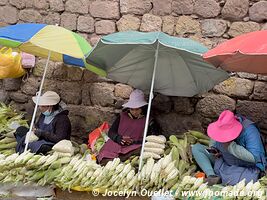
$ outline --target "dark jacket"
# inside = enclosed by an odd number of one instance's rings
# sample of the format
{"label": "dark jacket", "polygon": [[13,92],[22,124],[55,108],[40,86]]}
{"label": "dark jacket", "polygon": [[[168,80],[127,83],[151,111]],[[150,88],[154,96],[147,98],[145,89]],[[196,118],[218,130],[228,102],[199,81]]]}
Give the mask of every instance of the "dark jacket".
{"label": "dark jacket", "polygon": [[43,139],[51,142],[56,143],[64,139],[65,139],[69,140],[71,135],[71,124],[69,119],[68,116],[69,111],[65,110],[56,115],[52,122],[52,132],[48,132],[41,129],[43,128],[41,128],[44,121],[45,116],[42,113],[40,116],[36,124],[37,131],[36,129],[35,134],[40,138],[38,139]]}

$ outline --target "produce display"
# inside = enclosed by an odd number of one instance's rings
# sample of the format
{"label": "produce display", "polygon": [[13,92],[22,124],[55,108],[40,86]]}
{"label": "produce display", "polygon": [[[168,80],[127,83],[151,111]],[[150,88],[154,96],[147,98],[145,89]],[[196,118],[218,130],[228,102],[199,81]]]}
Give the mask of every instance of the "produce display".
{"label": "produce display", "polygon": [[[198,191],[203,192],[189,199],[212,199],[209,195],[212,192],[221,192],[218,198],[231,200],[238,199],[266,199],[266,190],[263,188],[267,186],[267,177],[263,177],[256,183],[251,182],[246,185],[244,180],[234,186],[226,186],[216,185],[211,187],[204,183],[204,178],[194,178],[197,168],[191,153],[191,145],[197,143],[208,145],[210,139],[201,132],[190,130],[182,135],[172,135],[167,139],[163,136],[147,136],[145,146],[143,167],[138,174],[138,166],[139,156],[132,156],[124,162],[121,162],[119,158],[110,161],[104,166],[97,164],[96,160],[91,157],[92,154],[85,144],[79,145],[73,142],[67,141],[63,141],[59,144],[47,155],[38,155],[27,151],[19,155],[15,151],[16,141],[13,134],[15,130],[11,128],[14,123],[21,125],[27,125],[21,114],[17,114],[12,108],[1,104],[0,111],[0,183],[11,183],[15,185],[19,183],[35,183],[41,186],[50,185],[54,185],[64,190],[69,190],[90,191],[94,189],[101,191],[109,190],[112,191],[138,191],[145,189],[153,193],[162,190],[168,191],[178,199],[184,199],[182,192]],[[243,196],[225,196],[226,192],[238,192],[244,194]],[[67,147],[74,147],[69,149],[65,148],[67,143],[73,143]],[[245,195],[252,191],[256,191],[251,195]],[[99,146],[102,146],[103,141],[99,140]]]}

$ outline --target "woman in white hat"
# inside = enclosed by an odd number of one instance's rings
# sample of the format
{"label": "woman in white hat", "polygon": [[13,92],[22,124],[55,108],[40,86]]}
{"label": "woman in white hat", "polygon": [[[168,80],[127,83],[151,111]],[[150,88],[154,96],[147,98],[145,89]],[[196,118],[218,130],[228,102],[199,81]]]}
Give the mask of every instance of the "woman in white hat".
{"label": "woman in white hat", "polygon": [[[97,158],[100,163],[104,163],[109,160],[120,157],[122,161],[126,160],[132,155],[140,153],[141,146],[143,139],[143,134],[145,125],[147,106],[148,103],[145,100],[144,93],[140,90],[136,89],[130,94],[130,98],[128,102],[122,106],[125,108],[127,108],[125,112],[124,110],[117,118],[112,125],[108,133],[109,139],[102,148],[98,154]],[[159,134],[159,128],[157,124],[156,124],[154,120],[150,120],[149,126],[148,133],[156,135]]]}
{"label": "woman in white hat", "polygon": [[[54,91],[47,91],[40,97],[38,105],[41,112],[40,116],[33,130],[33,134],[36,136],[36,140],[29,143],[28,147],[32,152],[37,153],[41,153],[45,154],[52,149],[53,145],[62,140],[65,139],[69,140],[71,133],[71,124],[68,115],[69,111],[64,109],[62,105],[60,100],[60,96]],[[26,133],[30,130],[25,127],[19,127],[16,131],[15,136],[18,143],[16,148],[16,152],[23,153],[25,146],[25,141]],[[37,103],[37,95],[31,99],[33,99],[34,103]]]}

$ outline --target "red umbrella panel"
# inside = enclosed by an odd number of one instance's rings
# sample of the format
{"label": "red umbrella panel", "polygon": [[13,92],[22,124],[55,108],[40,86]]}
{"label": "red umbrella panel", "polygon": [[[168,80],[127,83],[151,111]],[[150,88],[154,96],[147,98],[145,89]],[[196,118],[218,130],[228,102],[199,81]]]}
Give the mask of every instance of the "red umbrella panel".
{"label": "red umbrella panel", "polygon": [[252,32],[244,34],[229,40],[206,52],[203,56],[204,59],[215,66],[215,67],[219,67],[223,69],[228,71],[241,72],[245,72],[259,74],[267,74],[267,30],[260,31]]}

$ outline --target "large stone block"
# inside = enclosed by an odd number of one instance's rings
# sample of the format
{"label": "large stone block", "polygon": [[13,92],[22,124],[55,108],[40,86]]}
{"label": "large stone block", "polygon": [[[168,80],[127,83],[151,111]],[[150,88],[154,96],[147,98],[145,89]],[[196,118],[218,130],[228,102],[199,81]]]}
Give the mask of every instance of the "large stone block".
{"label": "large stone block", "polygon": [[15,24],[17,21],[18,11],[15,7],[9,6],[0,6],[0,21],[10,24]]}
{"label": "large stone block", "polygon": [[210,18],[218,16],[220,13],[221,8],[220,7],[219,3],[218,3],[214,0],[196,0],[195,2],[194,9],[194,13],[201,16],[205,18]]}
{"label": "large stone block", "polygon": [[64,81],[65,82],[60,82],[57,87],[58,87],[59,91],[59,93],[63,101],[68,104],[73,104],[77,105],[81,104],[82,100],[82,89],[79,83],[78,82],[74,82]]}
{"label": "large stone block", "polygon": [[176,33],[181,36],[183,36],[185,34],[194,34],[199,33],[201,32],[200,25],[199,21],[196,20],[191,17],[187,16],[180,16],[177,21],[176,26]]}
{"label": "large stone block", "polygon": [[120,17],[119,5],[118,2],[106,1],[94,1],[90,6],[90,14],[94,17],[106,19],[119,19]]}
{"label": "large stone block", "polygon": [[5,103],[8,98],[8,94],[4,89],[0,89],[0,102],[4,102]]}
{"label": "large stone block", "polygon": [[31,96],[35,96],[38,90],[38,88],[40,85],[40,79],[33,77],[29,77],[31,78],[28,78],[26,82],[22,84],[21,89],[22,92],[26,94]]}
{"label": "large stone block", "polygon": [[193,14],[194,6],[194,2],[195,4],[194,0],[173,0],[172,4],[172,8],[173,12],[179,15],[184,15]]}
{"label": "large stone block", "polygon": [[175,21],[175,17],[171,16],[165,16],[163,17],[162,18],[163,22],[162,27],[162,31],[170,35],[173,35],[174,33]]}
{"label": "large stone block", "polygon": [[159,0],[153,0],[153,7],[152,12],[154,15],[158,15],[162,16],[171,14],[172,10],[172,0],[163,0],[165,1]]}
{"label": "large stone block", "polygon": [[266,119],[267,113],[267,103],[265,102],[246,101],[238,100],[237,103],[236,108],[236,112],[246,116],[258,124],[260,128],[262,128],[267,129],[267,117]]}
{"label": "large stone block", "polygon": [[26,10],[21,10],[19,13],[19,19],[25,22],[34,23],[40,23],[42,22],[42,18],[41,14],[37,11],[32,9],[24,9]]}
{"label": "large stone block", "polygon": [[250,73],[242,72],[238,72],[237,75],[241,78],[243,78],[255,80],[259,77],[257,76],[259,75]]}
{"label": "large stone block", "polygon": [[211,94],[202,99],[197,103],[196,110],[199,114],[205,117],[211,118],[215,118],[219,116],[221,112],[227,109],[232,111],[235,110],[235,106],[236,104],[235,100],[227,96],[223,95],[219,95]]}
{"label": "large stone block", "polygon": [[3,79],[3,88],[7,91],[15,91],[20,89],[21,83],[22,83],[21,78],[15,78],[17,79],[9,78],[5,78],[7,79]]}
{"label": "large stone block", "polygon": [[119,97],[125,99],[129,98],[130,95],[133,90],[133,88],[131,86],[120,83],[119,83],[115,85],[114,89],[114,93],[116,97]]}
{"label": "large stone block", "polygon": [[54,13],[50,12],[44,17],[44,18],[43,20],[45,24],[56,25],[56,24],[60,24],[60,14],[55,12]]}
{"label": "large stone block", "polygon": [[110,124],[112,124],[115,119],[115,117],[114,110],[110,108],[97,107],[70,105],[69,104],[68,108],[70,112],[69,116],[72,124],[72,132],[82,138],[88,138],[88,133],[89,133],[93,130],[98,127],[105,121],[106,121]]}
{"label": "large stone block", "polygon": [[68,0],[65,4],[65,10],[73,13],[87,14],[89,11],[89,1],[85,0]]}
{"label": "large stone block", "polygon": [[[42,77],[44,72],[47,60],[45,59],[37,59],[36,62],[35,66],[33,70],[33,75]],[[47,78],[51,78],[53,77],[53,73],[56,67],[56,63],[52,61],[49,61],[47,68],[46,77]]]}
{"label": "large stone block", "polygon": [[120,10],[122,14],[131,14],[142,15],[149,12],[152,8],[151,0],[134,0],[136,1],[128,0],[120,0]]}
{"label": "large stone block", "polygon": [[49,8],[49,2],[46,0],[34,0],[34,7],[41,10],[45,10]]}
{"label": "large stone block", "polygon": [[193,114],[194,112],[194,105],[190,100],[190,98],[180,97],[173,97],[172,99],[174,102],[174,111],[180,114]]}
{"label": "large stone block", "polygon": [[6,5],[8,2],[8,0],[0,0],[0,5]]}
{"label": "large stone block", "polygon": [[77,15],[75,14],[65,13],[65,11],[62,15],[61,13],[61,26],[62,26],[70,30],[76,30],[77,28]]}
{"label": "large stone block", "polygon": [[120,20],[116,23],[117,25],[118,31],[122,32],[123,31],[136,30],[136,32],[139,28],[141,23],[141,20],[139,18],[132,15],[125,15],[120,18]]}
{"label": "large stone block", "polygon": [[267,20],[267,2],[265,1],[261,1],[259,2],[258,2],[252,5],[249,10],[249,16],[251,20],[258,22],[263,22]]}
{"label": "large stone block", "polygon": [[153,99],[152,104],[153,108],[152,111],[156,110],[156,111],[160,113],[158,114],[163,113],[168,113],[172,111],[173,107],[173,102],[172,102],[170,97],[160,94],[157,94]]}
{"label": "large stone block", "polygon": [[29,97],[27,96],[29,95],[26,95],[20,92],[11,92],[9,95],[10,99],[16,102],[21,103],[25,103],[27,102]]}
{"label": "large stone block", "polygon": [[77,30],[83,32],[89,33],[93,33],[94,31],[94,19],[92,17],[88,16],[80,16],[79,15],[78,20]]}
{"label": "large stone block", "polygon": [[180,115],[176,113],[171,112],[169,113],[159,115],[156,116],[156,120],[159,124],[162,130],[164,135],[168,137],[171,135],[178,135],[186,132],[189,130],[197,130],[202,131],[203,129],[200,122],[198,117],[196,115],[186,116]]}
{"label": "large stone block", "polygon": [[207,19],[202,21],[201,20],[202,33],[204,36],[209,37],[219,37],[223,35],[227,29],[227,22],[225,20],[211,19]]}
{"label": "large stone block", "polygon": [[9,0],[10,4],[14,6],[19,9],[24,9],[26,6],[26,0],[10,0],[10,2]]}
{"label": "large stone block", "polygon": [[67,79],[71,81],[81,81],[83,76],[83,71],[82,69],[78,67],[73,67],[69,66],[66,68],[67,72]]}
{"label": "large stone block", "polygon": [[105,107],[109,106],[113,106],[115,98],[113,93],[114,91],[114,84],[110,84],[106,83],[102,82],[104,83],[93,83],[91,87],[90,88],[91,102],[92,100],[93,105],[99,105]]}
{"label": "large stone block", "polygon": [[232,37],[235,37],[239,35],[241,35],[245,33],[256,31],[260,30],[260,25],[258,23],[254,22],[234,22],[230,27],[229,32],[228,30],[228,34]]}
{"label": "large stone block", "polygon": [[146,32],[157,31],[161,31],[162,21],[162,19],[158,16],[153,15],[149,14],[145,14],[144,16],[143,14],[140,30]]}
{"label": "large stone block", "polygon": [[64,11],[65,10],[65,6],[63,2],[63,0],[49,0],[50,7],[51,11],[60,12]]}
{"label": "large stone block", "polygon": [[233,77],[230,78],[222,82],[214,87],[214,91],[218,92],[219,93],[225,94],[231,97],[247,98],[248,96],[252,94],[254,83],[254,82],[250,80]]}
{"label": "large stone block", "polygon": [[249,0],[227,0],[223,8],[221,14],[222,12],[222,17],[227,19],[234,20],[242,20],[246,15],[248,11],[249,7]]}
{"label": "large stone block", "polygon": [[253,99],[260,100],[267,100],[267,84],[266,82],[256,81],[255,83],[253,95]]}
{"label": "large stone block", "polygon": [[107,34],[114,33],[116,31],[116,27],[115,22],[114,22],[110,20],[100,20],[102,21],[97,21],[95,24],[95,32],[98,34]]}

